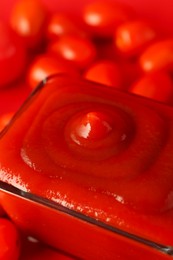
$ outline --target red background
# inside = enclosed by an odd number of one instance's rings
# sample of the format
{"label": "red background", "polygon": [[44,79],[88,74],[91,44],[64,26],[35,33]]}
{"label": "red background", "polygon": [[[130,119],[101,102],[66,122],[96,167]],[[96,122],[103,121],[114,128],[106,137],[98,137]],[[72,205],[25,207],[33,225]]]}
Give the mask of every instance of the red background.
{"label": "red background", "polygon": [[[129,3],[129,5],[133,6],[141,16],[146,18],[163,31],[173,36],[173,1],[171,0],[119,0],[119,2]],[[16,84],[7,89],[0,90],[0,115],[6,112],[12,112],[17,110],[26,98],[30,92],[27,88],[21,84]],[[92,2],[94,0],[41,0],[46,6],[50,11],[61,11],[65,10],[79,13],[84,5],[88,2]],[[0,0],[0,19],[8,21],[8,17],[10,16],[11,9],[14,4],[16,0]]]}
{"label": "red background", "polygon": [[[163,28],[168,32],[173,34],[173,1],[171,0],[119,0],[119,2],[123,2],[128,3],[136,9],[141,15],[146,17],[147,16],[153,22],[158,24],[161,29],[163,29]],[[40,0],[45,3],[49,10],[71,10],[75,12],[79,12],[84,4],[88,2],[92,2],[94,0]],[[6,19],[9,16],[11,8],[16,0],[1,0],[0,7],[0,18]]]}

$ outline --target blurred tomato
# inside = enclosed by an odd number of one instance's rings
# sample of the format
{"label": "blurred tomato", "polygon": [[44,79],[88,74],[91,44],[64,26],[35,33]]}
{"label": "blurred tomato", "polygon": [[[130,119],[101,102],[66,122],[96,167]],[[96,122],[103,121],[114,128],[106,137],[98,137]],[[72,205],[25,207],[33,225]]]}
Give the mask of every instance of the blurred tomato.
{"label": "blurred tomato", "polygon": [[80,19],[76,19],[78,18],[75,16],[69,15],[62,13],[56,13],[52,15],[51,15],[46,27],[46,32],[47,38],[51,40],[54,39],[58,39],[60,36],[68,34],[73,35],[82,36],[86,37],[86,33],[83,28],[82,28]]}
{"label": "blurred tomato", "polygon": [[46,9],[41,2],[42,1],[36,0],[17,0],[12,10],[10,19],[10,23],[14,30],[25,39],[29,47],[34,47],[40,42],[41,38],[43,35],[44,30],[43,30],[45,22],[47,16],[47,12]]}
{"label": "blurred tomato", "polygon": [[96,1],[89,4],[84,7],[83,14],[83,18],[85,22],[88,26],[90,32],[94,34],[94,36],[109,37],[111,37],[117,27],[118,26],[124,22],[129,20],[130,19],[134,16],[134,11],[127,5],[118,3],[114,1],[108,1]]}
{"label": "blurred tomato", "polygon": [[150,43],[156,38],[156,33],[154,29],[149,25],[145,22],[141,20],[134,20],[136,21],[127,22],[119,26],[116,31],[115,36],[115,44],[118,49],[123,53],[127,55],[137,55],[141,51]]}
{"label": "blurred tomato", "polygon": [[55,54],[59,55],[58,56],[70,61],[72,61],[80,68],[84,68],[88,65],[95,59],[96,55],[96,49],[93,43],[88,39],[82,37],[71,35],[63,35],[59,40],[55,41],[49,45],[48,49]]}
{"label": "blurred tomato", "polygon": [[170,75],[164,72],[160,71],[156,72],[155,72],[145,75],[142,77],[130,87],[129,91],[132,93],[133,93],[146,97],[154,99],[158,101],[167,102],[172,98],[173,94],[173,83],[171,78]]}
{"label": "blurred tomato", "polygon": [[26,62],[26,57],[27,55],[25,46],[22,40],[7,24],[0,22],[0,87],[3,87],[17,79],[21,76],[25,68]]}
{"label": "blurred tomato", "polygon": [[121,88],[122,84],[122,77],[120,69],[117,63],[114,62],[109,60],[101,60],[94,63],[90,66],[88,68],[85,72],[84,74],[84,78],[85,78],[92,81],[107,85],[108,86],[119,88]]}
{"label": "blurred tomato", "polygon": [[171,38],[172,39],[168,39],[156,42],[149,46],[141,55],[139,59],[139,62],[143,71],[148,72],[156,71],[164,69],[165,70],[173,70],[173,39]]}
{"label": "blurred tomato", "polygon": [[27,80],[31,88],[35,88],[39,83],[47,77],[51,75],[56,74],[66,73],[67,75],[74,76],[78,76],[79,74],[78,70],[77,69],[74,65],[72,66],[71,62],[69,62],[60,58],[59,59],[55,57],[51,56],[47,54],[43,54],[35,58],[30,67],[28,71]]}

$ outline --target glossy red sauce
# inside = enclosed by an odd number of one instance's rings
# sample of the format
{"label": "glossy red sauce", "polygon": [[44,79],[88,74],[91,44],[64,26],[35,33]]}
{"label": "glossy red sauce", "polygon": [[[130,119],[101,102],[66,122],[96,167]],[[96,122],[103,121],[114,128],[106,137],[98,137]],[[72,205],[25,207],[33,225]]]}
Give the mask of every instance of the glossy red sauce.
{"label": "glossy red sauce", "polygon": [[12,123],[8,130],[1,139],[0,147],[1,179],[23,190],[49,199],[59,204],[110,225],[163,244],[172,244],[172,184],[172,164],[171,153],[173,142],[172,130],[173,124],[172,108],[163,105],[149,100],[130,95],[77,79],[68,79],[62,76],[55,78],[49,79],[45,86],[34,95]]}

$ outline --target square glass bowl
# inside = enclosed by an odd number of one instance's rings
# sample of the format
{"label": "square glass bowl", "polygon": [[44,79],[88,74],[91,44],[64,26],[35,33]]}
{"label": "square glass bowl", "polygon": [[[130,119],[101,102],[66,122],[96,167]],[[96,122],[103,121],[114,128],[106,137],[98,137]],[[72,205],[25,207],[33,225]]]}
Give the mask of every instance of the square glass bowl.
{"label": "square glass bowl", "polygon": [[30,235],[37,238],[51,246],[69,253],[75,259],[124,259],[132,259],[137,260],[146,258],[154,260],[171,259],[173,258],[173,247],[157,243],[153,241],[132,234],[120,229],[113,227],[95,219],[76,212],[51,201],[33,194],[24,192],[8,184],[1,182],[0,185],[1,195],[0,195],[5,204],[5,209],[13,220],[26,235]]}
{"label": "square glass bowl", "polygon": [[[42,241],[53,247],[64,251],[79,259],[143,259],[143,257],[151,259],[169,259],[173,258],[172,217],[171,201],[165,200],[170,192],[172,164],[171,159],[173,124],[173,108],[164,104],[126,93],[81,79],[74,78],[70,79],[63,75],[49,77],[41,83],[24,104],[1,134],[0,139],[0,202],[12,220],[17,224],[21,231]],[[85,124],[87,115],[93,120],[96,115],[99,121],[89,121],[94,130],[94,134],[89,138],[81,134],[81,129]],[[105,123],[111,127],[105,129]]]}

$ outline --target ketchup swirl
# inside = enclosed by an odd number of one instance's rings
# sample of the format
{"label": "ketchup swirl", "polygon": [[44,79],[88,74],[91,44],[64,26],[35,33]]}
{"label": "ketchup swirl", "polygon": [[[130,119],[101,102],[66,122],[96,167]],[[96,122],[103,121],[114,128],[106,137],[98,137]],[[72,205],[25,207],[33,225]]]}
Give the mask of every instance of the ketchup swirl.
{"label": "ketchup swirl", "polygon": [[173,137],[169,137],[167,121],[160,109],[152,109],[153,102],[141,99],[141,103],[137,100],[135,96],[131,96],[108,89],[96,85],[90,86],[91,83],[81,81],[78,85],[72,81],[71,85],[67,85],[67,80],[63,78],[59,78],[59,82],[56,83],[62,86],[58,89],[55,83],[50,83],[51,87],[43,89],[38,100],[45,99],[41,107],[39,107],[38,113],[29,128],[26,132],[22,142],[21,153],[22,160],[31,168],[50,179],[66,179],[77,183],[81,186],[87,187],[107,196],[115,198],[115,201],[133,209],[152,213],[157,212],[162,212],[172,207],[169,198],[172,189],[170,184],[173,179],[171,175],[172,167],[170,160],[164,159],[167,155],[167,151],[172,143]]}

